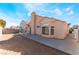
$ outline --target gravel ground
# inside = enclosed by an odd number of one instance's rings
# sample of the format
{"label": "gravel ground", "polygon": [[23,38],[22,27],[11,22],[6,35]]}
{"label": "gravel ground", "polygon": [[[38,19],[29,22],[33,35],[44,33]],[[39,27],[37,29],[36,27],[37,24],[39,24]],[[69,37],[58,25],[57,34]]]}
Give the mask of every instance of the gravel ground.
{"label": "gravel ground", "polygon": [[23,37],[19,35],[7,34],[2,36],[1,35],[0,42],[0,54],[3,55],[1,54],[6,55],[66,55],[66,53],[60,51],[53,48],[51,48],[41,44],[29,39]]}

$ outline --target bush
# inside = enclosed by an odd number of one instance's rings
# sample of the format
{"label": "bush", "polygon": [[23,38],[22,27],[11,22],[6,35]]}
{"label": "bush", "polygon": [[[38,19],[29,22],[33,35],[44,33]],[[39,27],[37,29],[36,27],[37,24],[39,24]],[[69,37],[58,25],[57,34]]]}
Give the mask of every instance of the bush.
{"label": "bush", "polygon": [[71,33],[75,30],[72,28],[71,28],[69,29],[69,33]]}
{"label": "bush", "polygon": [[6,25],[6,21],[2,19],[0,19],[0,27],[4,28]]}

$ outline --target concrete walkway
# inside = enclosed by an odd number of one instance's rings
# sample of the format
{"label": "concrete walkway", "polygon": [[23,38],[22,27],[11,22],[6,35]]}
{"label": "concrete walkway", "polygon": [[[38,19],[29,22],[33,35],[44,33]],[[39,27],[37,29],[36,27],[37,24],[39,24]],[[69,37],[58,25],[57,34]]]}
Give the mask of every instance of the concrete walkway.
{"label": "concrete walkway", "polygon": [[72,35],[71,35],[65,39],[64,40],[52,39],[46,38],[36,35],[23,34],[22,36],[29,38],[42,44],[46,45],[50,47],[52,47],[65,52],[71,54],[75,55],[79,55],[79,42],[76,42],[72,37]]}

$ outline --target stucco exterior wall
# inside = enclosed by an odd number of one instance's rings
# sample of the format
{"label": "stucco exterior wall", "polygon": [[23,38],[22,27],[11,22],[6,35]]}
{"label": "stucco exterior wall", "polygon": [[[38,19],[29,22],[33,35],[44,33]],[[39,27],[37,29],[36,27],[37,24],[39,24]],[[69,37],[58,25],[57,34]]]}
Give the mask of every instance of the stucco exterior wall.
{"label": "stucco exterior wall", "polygon": [[[67,35],[69,33],[68,30],[69,28],[67,23],[62,21],[58,21],[52,18],[45,17],[39,16],[34,13],[33,15],[32,13],[32,19],[30,24],[31,30],[32,35],[33,34],[37,34],[41,36],[43,36],[49,38],[53,38],[64,39]],[[46,35],[42,34],[42,27],[43,25],[54,26],[54,35]]]}
{"label": "stucco exterior wall", "polygon": [[54,35],[55,38],[64,39],[65,38],[67,34],[66,35],[67,29],[67,27],[65,27],[66,23],[57,21],[55,23],[55,37]]}

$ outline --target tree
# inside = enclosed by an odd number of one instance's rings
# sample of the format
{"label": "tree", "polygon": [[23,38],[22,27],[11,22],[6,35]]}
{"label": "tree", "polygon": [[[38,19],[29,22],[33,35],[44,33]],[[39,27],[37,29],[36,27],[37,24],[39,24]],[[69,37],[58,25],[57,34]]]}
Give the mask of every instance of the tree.
{"label": "tree", "polygon": [[20,32],[23,32],[21,33],[25,32],[26,26],[26,21],[22,20],[20,24]]}
{"label": "tree", "polygon": [[6,21],[2,19],[0,19],[0,27],[5,28],[6,24]]}
{"label": "tree", "polygon": [[69,27],[71,24],[72,23],[68,23]]}

